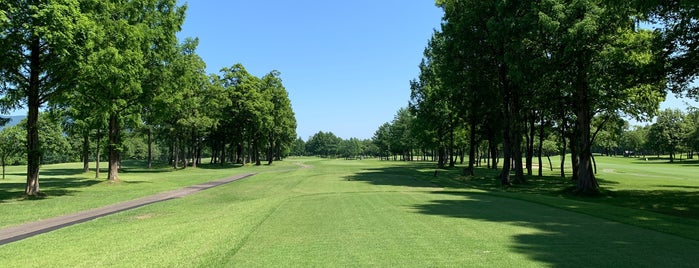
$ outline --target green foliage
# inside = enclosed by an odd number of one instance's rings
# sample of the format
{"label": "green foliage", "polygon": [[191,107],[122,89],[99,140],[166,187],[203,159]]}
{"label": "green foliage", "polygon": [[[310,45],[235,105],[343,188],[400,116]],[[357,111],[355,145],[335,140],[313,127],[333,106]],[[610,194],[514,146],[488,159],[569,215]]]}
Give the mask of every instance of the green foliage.
{"label": "green foliage", "polygon": [[293,143],[291,148],[290,155],[295,156],[305,156],[306,154],[306,143],[302,138],[298,137]]}
{"label": "green foliage", "polygon": [[306,143],[306,151],[311,155],[325,157],[338,157],[338,150],[341,143],[342,139],[336,136],[331,132],[327,132],[320,131],[312,136]]}
{"label": "green foliage", "polygon": [[656,121],[650,128],[648,135],[648,140],[653,148],[658,152],[669,153],[671,163],[675,158],[675,153],[682,150],[688,135],[690,135],[692,130],[688,128],[688,125],[685,121],[685,115],[680,110],[674,109],[668,109],[660,112]]}
{"label": "green foliage", "polygon": [[[26,132],[22,130],[21,126],[4,127],[0,132],[0,161],[4,169],[4,165],[10,165],[22,163],[21,159],[26,149]],[[4,172],[3,174],[3,180],[4,178]]]}

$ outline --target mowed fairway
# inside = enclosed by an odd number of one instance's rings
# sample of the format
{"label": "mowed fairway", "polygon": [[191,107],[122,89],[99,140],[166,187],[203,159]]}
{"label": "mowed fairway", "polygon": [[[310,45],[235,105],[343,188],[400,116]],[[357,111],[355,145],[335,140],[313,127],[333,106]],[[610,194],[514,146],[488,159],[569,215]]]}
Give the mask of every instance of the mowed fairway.
{"label": "mowed fairway", "polygon": [[139,267],[229,267],[331,267],[335,266],[396,267],[696,267],[699,241],[624,224],[553,207],[495,195],[467,188],[444,188],[429,180],[434,179],[423,165],[399,162],[324,160],[311,158],[284,160],[252,177],[183,198],[155,204],[76,225],[0,247],[0,263],[7,267],[85,267],[108,266]]}

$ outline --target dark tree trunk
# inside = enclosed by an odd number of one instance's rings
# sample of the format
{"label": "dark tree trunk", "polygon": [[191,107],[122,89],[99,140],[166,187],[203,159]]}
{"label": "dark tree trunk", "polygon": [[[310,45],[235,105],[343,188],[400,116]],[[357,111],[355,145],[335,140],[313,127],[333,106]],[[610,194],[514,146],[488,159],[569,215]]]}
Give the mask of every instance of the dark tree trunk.
{"label": "dark tree trunk", "polygon": [[533,165],[534,147],[534,143],[536,131],[536,125],[535,127],[537,117],[535,112],[531,111],[530,114],[528,124],[528,132],[526,136],[527,137],[526,142],[526,161],[527,175],[533,175]]}
{"label": "dark tree trunk", "polygon": [[175,138],[174,140],[173,138],[173,154],[174,160],[172,164],[174,169],[178,169],[179,167],[179,150],[180,152],[179,145],[179,139]]}
{"label": "dark tree trunk", "polygon": [[453,167],[455,166],[454,151],[455,144],[454,139],[454,129],[452,128],[450,132],[450,140],[448,152],[449,156],[449,167]]}
{"label": "dark tree trunk", "polygon": [[590,109],[589,91],[587,82],[582,78],[583,74],[579,79],[576,87],[575,96],[576,101],[574,107],[577,119],[576,123],[575,148],[577,167],[575,174],[577,174],[577,183],[576,192],[587,194],[594,194],[599,193],[599,186],[592,170],[591,155],[591,143],[590,126],[592,118],[592,113]]}
{"label": "dark tree trunk", "polygon": [[4,155],[1,160],[2,161],[1,166],[2,164],[2,180],[5,180],[6,170],[6,158]]}
{"label": "dark tree trunk", "polygon": [[147,129],[147,143],[148,149],[147,155],[148,153],[147,160],[147,168],[150,169],[152,168],[152,130],[149,126]]}
{"label": "dark tree trunk", "polygon": [[561,151],[560,168],[560,174],[561,178],[565,178],[565,163],[567,148],[567,139],[565,131],[565,127],[563,127],[561,133],[561,139],[562,147]]}
{"label": "dark tree trunk", "polygon": [[[538,176],[541,177],[543,176],[543,164],[542,160],[543,150],[543,145],[545,132],[545,128],[546,126],[544,116],[542,111],[539,118],[540,122],[539,133],[538,155]],[[550,163],[550,159],[549,157],[549,161]]]}
{"label": "dark tree trunk", "polygon": [[495,169],[497,170],[499,157],[498,156],[498,145],[496,141],[494,139],[496,138],[492,137],[494,138],[489,141],[489,157],[490,155],[489,161],[488,168]]}
{"label": "dark tree trunk", "polygon": [[109,139],[108,154],[109,167],[108,174],[108,181],[113,182],[118,182],[119,180],[118,172],[119,170],[120,151],[119,147],[121,143],[120,140],[120,128],[118,114],[112,113],[109,117],[109,128],[108,141]]}
{"label": "dark tree trunk", "polygon": [[89,131],[85,131],[83,134],[83,145],[82,143],[83,148],[82,153],[83,169],[83,173],[88,173],[89,171],[89,154],[90,150],[89,135]]}
{"label": "dark tree trunk", "polygon": [[274,155],[275,145],[273,138],[273,134],[271,132],[269,135],[269,147],[267,151],[267,157],[268,165],[270,165],[272,164],[274,159],[273,160]]}
{"label": "dark tree trunk", "polygon": [[503,101],[503,125],[505,126],[503,129],[503,154],[504,158],[503,167],[500,175],[501,185],[510,185],[510,176],[511,162],[512,147],[511,141],[510,106],[510,101],[509,92],[505,91]]}
{"label": "dark tree trunk", "polygon": [[176,168],[176,164],[173,162],[175,161],[176,141],[172,134],[171,132],[169,148],[168,161],[168,165]]}
{"label": "dark tree trunk", "polygon": [[476,140],[476,128],[477,122],[475,116],[472,116],[471,120],[470,120],[469,147],[469,154],[468,173],[470,173],[466,175],[474,176],[474,167],[476,159],[476,151],[477,147]]}
{"label": "dark tree trunk", "polygon": [[39,108],[41,104],[40,93],[40,82],[41,67],[40,62],[41,48],[39,39],[35,37],[31,40],[30,55],[30,70],[29,84],[27,90],[28,115],[27,120],[27,154],[28,158],[27,171],[27,180],[24,194],[28,196],[35,196],[40,194],[39,181],[39,170],[41,158],[41,152],[39,143],[38,122]]}
{"label": "dark tree trunk", "polygon": [[445,168],[446,166],[446,147],[440,144],[438,150],[438,167],[441,168]]}
{"label": "dark tree trunk", "polygon": [[101,151],[101,147],[102,129],[98,127],[96,137],[97,138],[96,151],[95,156],[96,154],[95,174],[95,179],[98,179],[100,175],[100,171]]}
{"label": "dark tree trunk", "polygon": [[255,164],[255,165],[259,166],[261,165],[261,161],[259,153],[259,142],[256,138],[254,139],[253,140],[253,150],[252,154],[254,158]]}
{"label": "dark tree trunk", "polygon": [[512,128],[511,137],[512,158],[514,159],[514,166],[515,174],[514,183],[525,183],[524,171],[523,173],[524,166],[522,162],[522,146],[523,128],[521,122],[523,122],[526,117],[523,116],[517,119],[517,115],[521,113],[520,100],[518,93],[514,89],[513,91],[511,100],[512,102],[512,108],[510,116],[509,122]]}

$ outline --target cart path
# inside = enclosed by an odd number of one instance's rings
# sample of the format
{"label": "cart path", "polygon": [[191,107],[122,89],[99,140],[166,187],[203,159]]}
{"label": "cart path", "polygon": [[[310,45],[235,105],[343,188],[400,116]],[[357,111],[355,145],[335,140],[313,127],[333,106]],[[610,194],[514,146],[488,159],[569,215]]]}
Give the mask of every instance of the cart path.
{"label": "cart path", "polygon": [[155,203],[165,201],[182,197],[208,189],[255,175],[253,172],[252,174],[243,174],[186,187],[149,196],[133,200],[84,211],[28,223],[23,224],[16,226],[0,229],[0,245],[2,245],[27,238],[36,235],[48,232],[101,217]]}

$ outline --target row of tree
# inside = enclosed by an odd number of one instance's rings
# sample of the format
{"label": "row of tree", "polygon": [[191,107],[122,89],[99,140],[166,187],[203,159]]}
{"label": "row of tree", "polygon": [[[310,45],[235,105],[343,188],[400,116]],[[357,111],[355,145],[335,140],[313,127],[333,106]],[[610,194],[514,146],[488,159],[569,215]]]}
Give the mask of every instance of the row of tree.
{"label": "row of tree", "polygon": [[[250,75],[240,63],[221,70],[220,74],[207,75],[204,62],[195,52],[199,40],[190,38],[179,44],[176,34],[184,21],[186,6],[178,6],[176,0],[102,1],[94,0],[71,0],[45,1],[0,1],[0,107],[5,111],[20,108],[28,109],[26,126],[27,181],[25,195],[39,195],[39,168],[45,150],[40,140],[39,113],[41,106],[53,111],[62,111],[66,133],[82,136],[82,157],[86,170],[91,141],[107,144],[108,180],[117,182],[125,133],[142,133],[147,139],[149,167],[154,140],[167,145],[171,162],[176,167],[181,161],[185,166],[199,164],[204,147],[210,148],[213,162],[260,162],[263,157],[270,163],[288,150],[295,137],[296,123],[289,99],[276,70],[260,78]],[[94,146],[97,164],[99,160],[101,146]]]}
{"label": "row of tree", "polygon": [[622,154],[629,156],[668,155],[671,162],[678,158],[682,158],[685,153],[687,159],[693,159],[695,152],[699,152],[699,111],[696,110],[685,113],[676,109],[668,109],[660,112],[655,123],[641,127],[637,125],[631,129],[627,129],[619,134],[609,133],[609,138],[604,138],[600,146],[605,153]]}
{"label": "row of tree", "polygon": [[[544,141],[554,134],[562,145],[560,151],[564,157],[567,151],[572,153],[573,178],[579,193],[597,193],[599,188],[593,169],[592,149],[601,130],[624,115],[640,120],[647,120],[655,116],[668,87],[676,92],[695,92],[687,88],[698,73],[696,42],[699,27],[697,5],[684,1],[566,1],[560,0],[516,1],[441,0],[436,3],[445,11],[441,29],[435,32],[425,50],[419,77],[411,82],[411,99],[406,117],[413,116],[410,135],[418,138],[382,146],[388,150],[410,152],[409,148],[425,148],[435,151],[440,166],[454,165],[454,157],[464,147],[457,144],[468,144],[468,171],[472,172],[480,142],[487,142],[487,151],[496,167],[498,154],[503,156],[500,180],[503,185],[525,182],[524,169],[531,173],[533,156],[542,154]],[[646,30],[639,26],[641,21],[661,23],[665,28]],[[404,128],[405,123],[396,119],[392,128]],[[377,136],[385,135],[380,127]]]}
{"label": "row of tree", "polygon": [[380,155],[379,149],[375,144],[373,140],[367,139],[361,140],[357,138],[344,139],[337,136],[331,132],[326,132],[320,131],[312,136],[306,141],[298,137],[291,148],[291,155],[300,156],[317,156],[325,158],[332,158],[341,157],[347,159],[360,159],[366,157],[372,157]]}

